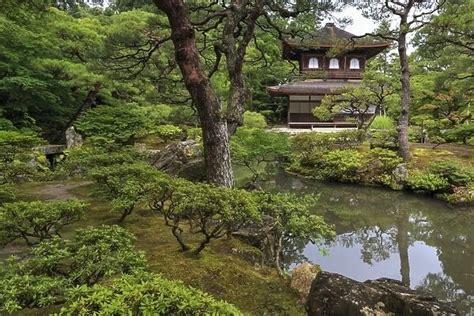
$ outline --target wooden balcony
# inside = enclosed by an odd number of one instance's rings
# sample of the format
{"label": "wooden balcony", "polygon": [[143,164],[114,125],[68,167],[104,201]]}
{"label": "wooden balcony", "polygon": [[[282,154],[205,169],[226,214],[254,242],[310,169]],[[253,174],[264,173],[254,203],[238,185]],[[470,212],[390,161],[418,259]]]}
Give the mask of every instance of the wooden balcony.
{"label": "wooden balcony", "polygon": [[360,70],[315,70],[310,70],[304,69],[300,72],[304,77],[313,79],[362,79],[362,71]]}

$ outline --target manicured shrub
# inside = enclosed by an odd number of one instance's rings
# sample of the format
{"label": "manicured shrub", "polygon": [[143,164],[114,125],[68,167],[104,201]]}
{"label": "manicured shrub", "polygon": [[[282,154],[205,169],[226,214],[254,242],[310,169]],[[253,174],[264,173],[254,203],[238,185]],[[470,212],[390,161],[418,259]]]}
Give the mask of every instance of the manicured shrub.
{"label": "manicured shrub", "polygon": [[473,138],[474,136],[474,124],[460,124],[446,131],[443,135],[444,138],[449,141],[454,142],[461,142],[464,144],[468,144],[469,139]]}
{"label": "manicured shrub", "polygon": [[202,141],[202,129],[200,128],[186,128],[185,131],[187,138],[188,139],[192,139],[199,143],[203,142]]}
{"label": "manicured shrub", "polygon": [[11,131],[16,130],[16,129],[11,121],[5,118],[1,117],[0,118],[0,131]]}
{"label": "manicured shrub", "polygon": [[213,239],[218,239],[239,228],[246,223],[258,220],[258,216],[254,202],[249,193],[243,190],[231,189],[202,184],[195,184],[191,182],[179,179],[173,179],[169,177],[164,177],[155,181],[155,187],[149,195],[150,199],[149,204],[151,208],[164,217],[166,225],[170,227],[172,232],[183,251],[191,250],[191,246],[187,244],[183,235],[183,226],[188,226],[190,233],[202,236],[201,240],[193,252],[198,255]]}
{"label": "manicured shrub", "polygon": [[358,130],[346,130],[334,133],[301,133],[295,136],[291,140],[291,151],[294,157],[294,159],[299,160],[302,165],[311,165],[312,156],[316,153],[327,151],[331,149],[344,148],[353,148],[361,144],[365,138],[365,132]]}
{"label": "manicured shrub", "polygon": [[20,238],[22,238],[29,246],[47,239],[50,239],[60,234],[60,230],[65,226],[78,221],[82,217],[85,204],[78,200],[70,200],[66,201],[62,201],[44,202],[40,201],[7,203],[0,207],[0,240],[2,244],[6,244]]}
{"label": "manicured shrub", "polygon": [[46,163],[40,164],[37,159],[38,154],[33,151],[33,147],[39,145],[43,142],[36,134],[30,131],[20,131],[0,130],[0,184],[4,184],[32,180],[45,174],[50,173]]}
{"label": "manicured shrub", "polygon": [[423,129],[419,126],[410,126],[408,130],[408,138],[410,142],[416,143],[420,143],[422,142],[423,134]]}
{"label": "manicured shrub", "polygon": [[244,128],[240,127],[231,139],[231,148],[232,160],[235,164],[246,167],[253,175],[253,181],[257,181],[261,176],[261,164],[266,163],[268,164],[285,161],[289,155],[289,149],[288,134],[272,132],[256,128]]}
{"label": "manicured shrub", "polygon": [[392,186],[393,182],[392,175],[393,170],[403,161],[398,155],[395,151],[379,148],[371,149],[367,155],[365,169],[363,173],[364,181],[369,183],[373,183],[380,184],[388,186]]}
{"label": "manicured shrub", "polygon": [[12,256],[7,263],[2,264],[0,271],[0,310],[12,312],[27,308],[41,307],[53,304],[63,303],[68,289],[83,285],[92,285],[106,278],[118,275],[134,273],[146,267],[144,254],[134,249],[134,237],[124,229],[117,226],[103,226],[78,230],[72,240],[62,240],[58,237],[45,241],[33,247],[30,255],[22,259]]}
{"label": "manicured shrub", "polygon": [[364,156],[356,150],[349,149],[347,150],[338,150],[330,151],[322,155],[319,161],[315,162],[314,171],[316,176],[326,180],[332,180],[346,182],[357,182],[361,177],[360,170],[364,164]]}
{"label": "manicured shrub", "polygon": [[242,315],[240,311],[232,305],[214,298],[210,295],[176,281],[167,280],[156,274],[142,272],[131,275],[127,275],[117,279],[107,286],[97,284],[91,287],[81,286],[70,290],[67,295],[67,305],[61,309],[60,315]]}
{"label": "manicured shrub", "polygon": [[96,144],[103,142],[107,143],[126,144],[133,143],[135,138],[139,137],[144,135],[149,125],[149,121],[141,109],[135,106],[127,105],[119,106],[100,106],[88,111],[82,115],[75,125],[80,133],[87,138],[92,138]]}
{"label": "manicured shrub", "polygon": [[146,117],[151,121],[151,125],[153,126],[168,123],[172,110],[171,106],[164,104],[158,104],[154,105],[148,106],[142,108],[143,111]]}
{"label": "manicured shrub", "polygon": [[85,176],[90,172],[96,168],[108,167],[113,165],[130,164],[141,161],[144,161],[146,157],[141,153],[129,148],[123,148],[118,151],[108,151],[100,148],[89,146],[82,146],[84,147],[71,149],[66,152],[66,158],[58,164],[58,172],[63,172],[71,176]]}
{"label": "manicured shrub", "polygon": [[369,140],[370,148],[382,148],[392,150],[398,150],[398,138],[396,130],[375,130],[370,132]]}
{"label": "manicured shrub", "polygon": [[15,198],[14,188],[12,185],[6,184],[0,184],[0,207],[3,203],[13,201]]}
{"label": "manicured shrub", "polygon": [[243,115],[243,126],[247,128],[257,128],[262,129],[268,126],[264,115],[261,114],[257,112],[246,111]]}
{"label": "manicured shrub", "polygon": [[378,116],[374,118],[374,120],[370,126],[370,129],[379,130],[392,130],[395,128],[395,124],[393,119],[387,116]]}
{"label": "manicured shrub", "polygon": [[284,193],[278,193],[256,192],[254,194],[258,206],[259,212],[265,219],[257,224],[257,228],[255,233],[260,241],[260,247],[265,256],[265,259],[277,268],[281,274],[283,265],[282,257],[294,248],[295,241],[305,244],[310,241],[316,243],[319,241],[330,239],[334,237],[334,232],[331,226],[325,223],[324,219],[320,216],[311,213],[311,209],[317,200],[315,196],[308,195],[298,196],[294,194]]}
{"label": "manicured shrub", "polygon": [[180,127],[173,125],[167,124],[165,125],[161,125],[155,128],[155,131],[156,135],[166,142],[173,140],[179,139],[180,138],[184,135],[183,131]]}
{"label": "manicured shrub", "polygon": [[169,119],[170,123],[178,125],[178,124],[195,125],[198,123],[197,113],[190,107],[188,106],[172,106],[171,108],[171,112],[169,116]]}
{"label": "manicured shrub", "polygon": [[443,192],[449,189],[449,182],[442,177],[436,174],[423,172],[424,171],[415,171],[410,173],[407,182],[408,187],[413,190],[416,191],[430,192],[432,193]]}
{"label": "manicured shrub", "polygon": [[474,170],[460,166],[458,163],[451,161],[442,161],[433,163],[429,167],[429,171],[447,180],[451,185],[458,186],[465,186],[474,180]]}
{"label": "manicured shrub", "polygon": [[111,200],[113,210],[121,214],[119,221],[122,222],[129,215],[130,215],[138,204],[146,200],[148,194],[152,188],[156,179],[161,176],[162,173],[146,163],[138,163],[115,165],[94,169],[89,175],[99,184],[101,193]]}

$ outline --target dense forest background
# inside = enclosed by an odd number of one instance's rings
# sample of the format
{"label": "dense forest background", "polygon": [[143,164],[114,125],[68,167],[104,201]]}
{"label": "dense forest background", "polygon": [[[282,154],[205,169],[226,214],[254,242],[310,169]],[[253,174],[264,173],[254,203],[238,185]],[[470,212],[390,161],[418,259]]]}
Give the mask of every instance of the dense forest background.
{"label": "dense forest background", "polygon": [[[114,2],[104,9],[78,2],[50,3],[27,1],[22,2],[2,0],[1,27],[0,102],[3,125],[11,123],[15,128],[35,130],[49,142],[61,142],[66,128],[88,108],[107,105],[107,111],[118,111],[138,113],[149,113],[175,123],[197,122],[195,112],[174,59],[172,43],[163,40],[169,35],[169,27],[165,16],[151,3]],[[431,23],[417,31],[410,45],[416,47],[410,58],[413,105],[410,120],[412,125],[429,130],[430,135],[442,138],[446,130],[466,128],[462,125],[471,118],[472,86],[472,33],[469,1],[449,1]],[[265,86],[286,82],[298,76],[296,66],[282,60],[280,39],[274,33],[257,30],[253,41],[248,44],[244,73],[247,89],[245,107],[249,110],[261,112],[271,122],[281,122],[285,117],[285,100],[272,99],[266,94]],[[397,57],[389,51],[372,63],[379,76],[371,81],[387,80],[394,92],[388,96],[383,112],[395,119],[399,116],[398,96],[399,84],[396,74]],[[229,92],[229,81],[226,63],[219,63],[211,80],[224,106]],[[208,37],[217,36],[219,29],[205,33],[198,33],[197,39],[206,67],[210,72],[215,65],[215,56]],[[315,28],[324,16],[321,12],[321,18],[298,23],[307,23],[306,28]]]}

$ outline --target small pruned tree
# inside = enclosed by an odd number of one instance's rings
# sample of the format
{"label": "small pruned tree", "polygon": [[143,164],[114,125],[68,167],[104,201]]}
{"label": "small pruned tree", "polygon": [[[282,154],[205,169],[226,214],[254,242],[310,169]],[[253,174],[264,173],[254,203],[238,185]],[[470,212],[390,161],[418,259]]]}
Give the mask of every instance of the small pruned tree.
{"label": "small pruned tree", "polygon": [[35,308],[64,303],[67,291],[78,286],[84,285],[91,286],[105,278],[121,274],[129,274],[140,271],[146,267],[146,260],[143,252],[135,250],[134,245],[135,237],[120,226],[103,226],[78,230],[71,240],[63,240],[57,237],[44,241],[33,247],[30,255],[24,258],[12,257],[0,266],[0,311],[14,312],[27,308]]}
{"label": "small pruned tree", "polygon": [[375,114],[383,113],[387,107],[389,99],[396,91],[394,82],[390,75],[382,72],[384,66],[380,60],[373,60],[369,65],[364,74],[363,80],[361,86],[350,86],[340,89],[341,95],[327,95],[323,100],[320,106],[314,108],[313,113],[315,116],[323,120],[327,120],[332,119],[335,115],[341,111],[349,114],[356,119],[357,128],[366,130],[369,129],[375,117]]}
{"label": "small pruned tree", "polygon": [[289,143],[287,134],[281,133],[271,132],[256,128],[242,128],[244,127],[238,129],[231,141],[231,152],[234,163],[238,165],[243,166],[249,170],[253,175],[252,180],[254,183],[258,181],[261,176],[261,172],[260,168],[263,163],[267,163],[271,164],[284,161],[289,155]]}
{"label": "small pruned tree", "polygon": [[298,196],[288,193],[280,193],[274,194],[263,192],[259,192],[255,194],[259,209],[259,213],[268,220],[263,221],[258,233],[261,240],[261,244],[262,250],[268,260],[276,267],[280,274],[283,274],[282,265],[282,260],[284,253],[285,245],[291,244],[293,240],[299,239],[308,242],[316,243],[321,240],[334,237],[334,232],[331,226],[325,223],[324,219],[320,216],[311,214],[310,209],[315,203],[317,199],[313,196],[308,195],[302,196]]}
{"label": "small pruned tree", "polygon": [[178,179],[164,178],[156,182],[156,186],[150,195],[149,205],[154,210],[161,214],[164,218],[166,225],[170,227],[183,252],[192,248],[185,240],[183,227],[187,227],[189,232],[203,237],[193,251],[195,255],[199,254],[212,240],[220,238],[233,231],[237,230],[246,223],[253,220],[258,220],[255,203],[250,194],[245,191],[212,186],[207,184],[194,184],[188,181]]}
{"label": "small pruned tree", "polygon": [[33,147],[42,143],[42,140],[33,131],[5,130],[0,130],[0,185],[5,184],[24,181],[32,179],[40,174],[39,169],[29,162],[35,158]]}
{"label": "small pruned tree", "polygon": [[3,245],[7,244],[17,239],[21,238],[30,246],[47,239],[51,239],[55,236],[60,236],[60,231],[64,226],[69,225],[81,219],[86,203],[73,199],[72,200],[47,202],[40,201],[7,203],[0,207],[0,240]]}
{"label": "small pruned tree", "polygon": [[160,176],[161,173],[146,163],[134,163],[130,164],[125,164],[115,165],[94,169],[90,174],[93,179],[99,184],[99,191],[112,201],[112,210],[121,214],[119,222],[123,222],[126,217],[130,215],[138,204],[145,201],[148,194],[151,190],[154,184],[155,179]]}

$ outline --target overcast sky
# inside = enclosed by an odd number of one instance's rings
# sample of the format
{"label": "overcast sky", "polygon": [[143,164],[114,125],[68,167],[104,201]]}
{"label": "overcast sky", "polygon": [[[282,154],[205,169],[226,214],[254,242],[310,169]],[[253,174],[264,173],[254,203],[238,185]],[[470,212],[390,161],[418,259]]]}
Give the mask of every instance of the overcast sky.
{"label": "overcast sky", "polygon": [[[352,25],[349,25],[342,28],[345,30],[356,35],[362,35],[371,32],[376,28],[376,24],[371,20],[364,17],[362,15],[356,8],[352,7],[347,7],[341,12],[334,15],[339,18],[346,17],[350,17],[353,21]],[[329,19],[325,19],[323,22],[323,25],[328,22],[334,22]]]}

